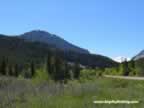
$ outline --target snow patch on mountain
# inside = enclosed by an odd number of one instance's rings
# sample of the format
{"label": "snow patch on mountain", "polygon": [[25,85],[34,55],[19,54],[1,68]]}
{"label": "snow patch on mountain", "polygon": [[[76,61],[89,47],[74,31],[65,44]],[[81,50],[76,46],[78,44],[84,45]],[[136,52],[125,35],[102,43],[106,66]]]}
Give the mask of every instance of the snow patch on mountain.
{"label": "snow patch on mountain", "polygon": [[119,56],[112,59],[115,61],[121,63],[125,61],[130,61],[131,59],[129,57]]}

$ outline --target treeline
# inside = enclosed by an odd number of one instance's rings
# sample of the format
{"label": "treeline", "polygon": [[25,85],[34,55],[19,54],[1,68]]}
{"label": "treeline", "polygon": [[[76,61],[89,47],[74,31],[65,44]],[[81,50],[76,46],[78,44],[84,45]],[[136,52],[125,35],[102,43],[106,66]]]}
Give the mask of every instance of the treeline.
{"label": "treeline", "polygon": [[119,64],[119,66],[111,68],[106,68],[105,71],[106,74],[118,75],[129,76],[144,76],[144,58],[137,60],[136,61],[132,60],[128,62],[126,59],[124,62],[123,62]]}
{"label": "treeline", "polygon": [[19,71],[18,67],[18,64],[9,64],[8,62],[8,58],[7,60],[4,56],[2,60],[1,59],[0,68],[0,74],[4,76],[13,76],[18,77],[19,74],[18,69]]}
{"label": "treeline", "polygon": [[49,77],[51,79],[55,81],[65,81],[65,82],[70,79],[79,79],[80,75],[80,71],[81,69],[80,64],[78,58],[76,62],[72,63],[70,63],[65,60],[64,59],[64,55],[57,53],[49,52],[47,58],[46,56],[45,61],[41,66],[36,63],[32,60],[31,59],[30,63],[26,65],[28,66],[23,66],[22,68],[20,64],[13,64],[9,63],[9,60],[5,57],[1,60],[0,67],[0,74],[3,76],[9,76],[18,77],[20,75],[24,77],[25,78],[32,78],[36,77],[37,70],[40,68],[44,68],[44,69]]}
{"label": "treeline", "polygon": [[63,80],[67,81],[69,79],[79,79],[80,75],[80,69],[81,71],[80,65],[78,59],[77,60],[74,64],[70,64],[66,61],[64,59],[64,55],[62,55],[59,53],[49,53],[49,56],[47,58],[46,68],[49,76],[50,76],[50,78],[56,81]]}

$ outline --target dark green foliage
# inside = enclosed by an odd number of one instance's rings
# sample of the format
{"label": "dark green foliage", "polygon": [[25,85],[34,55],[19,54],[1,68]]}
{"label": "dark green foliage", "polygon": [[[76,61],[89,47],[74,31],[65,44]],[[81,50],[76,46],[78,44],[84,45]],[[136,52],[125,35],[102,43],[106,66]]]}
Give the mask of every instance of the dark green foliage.
{"label": "dark green foliage", "polygon": [[69,67],[67,63],[63,58],[63,55],[61,53],[57,52],[52,54],[50,53],[48,57],[47,56],[47,61],[46,65],[47,67],[46,68],[49,75],[51,79],[54,79],[56,81],[61,81],[65,80],[65,81],[69,79],[70,78],[69,71]]}
{"label": "dark green foliage", "polygon": [[52,57],[51,55],[51,61],[50,70],[49,74],[50,72],[50,77],[53,79],[55,79],[56,71],[56,65],[55,67],[56,59],[54,54]]}
{"label": "dark green foliage", "polygon": [[135,61],[133,60],[132,59],[129,63],[129,67],[133,69],[135,68]]}
{"label": "dark green foliage", "polygon": [[64,62],[62,58],[58,55],[56,55],[56,59],[55,66],[56,70],[54,75],[54,79],[57,81],[58,80],[64,80],[65,74],[64,66]]}
{"label": "dark green foliage", "polygon": [[51,65],[52,63],[50,52],[47,58],[46,64],[46,68],[49,75],[52,75]]}
{"label": "dark green foliage", "polygon": [[65,60],[65,79],[66,81],[71,78],[69,66],[67,62]]}
{"label": "dark green foliage", "polygon": [[1,63],[0,70],[0,71],[2,75],[6,75],[7,73],[6,69],[7,67],[6,60],[7,59],[3,58]]}
{"label": "dark green foliage", "polygon": [[129,72],[130,70],[130,75],[135,76],[136,75],[136,71],[135,67],[136,69],[135,65],[135,61],[133,60],[132,60],[128,62]]}
{"label": "dark green foliage", "polygon": [[121,62],[122,74],[122,75],[127,76],[129,75],[130,71],[129,69],[127,60],[125,60],[122,64]]}
{"label": "dark green foliage", "polygon": [[31,76],[30,72],[26,71],[24,73],[24,78],[28,79],[32,78],[32,74]]}
{"label": "dark green foliage", "polygon": [[14,70],[15,77],[18,77],[19,74],[18,69],[18,65],[16,64],[15,63]]}
{"label": "dark green foliage", "polygon": [[12,65],[9,65],[8,68],[8,74],[9,76],[13,76],[14,75],[13,70],[13,69]]}
{"label": "dark green foliage", "polygon": [[74,77],[75,79],[79,79],[80,75],[80,64],[77,62],[75,62],[74,67],[73,74],[74,72]]}
{"label": "dark green foliage", "polygon": [[53,79],[54,79],[54,75],[56,70],[55,64],[56,60],[55,54],[52,50],[50,53],[50,50],[47,57],[46,66],[46,70],[49,76]]}
{"label": "dark green foliage", "polygon": [[30,68],[31,72],[31,76],[34,77],[36,72],[35,70],[35,66],[33,61],[32,60]]}

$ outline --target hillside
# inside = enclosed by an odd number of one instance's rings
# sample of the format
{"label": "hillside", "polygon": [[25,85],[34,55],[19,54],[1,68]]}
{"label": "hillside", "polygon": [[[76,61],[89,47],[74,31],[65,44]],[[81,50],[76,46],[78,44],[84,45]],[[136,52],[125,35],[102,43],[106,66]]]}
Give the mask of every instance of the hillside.
{"label": "hillside", "polygon": [[60,37],[56,35],[48,33],[48,32],[37,30],[33,30],[35,31],[28,32],[21,35],[20,34],[20,38],[35,42],[36,40],[36,42],[40,42],[52,45],[56,46],[55,47],[64,51],[72,51],[80,53],[88,54],[89,52],[88,50],[84,49],[81,48],[68,42]]}
{"label": "hillside", "polygon": [[144,58],[144,50],[143,50],[135,56],[134,55],[133,60],[137,60],[143,58]]}
{"label": "hillside", "polygon": [[45,58],[48,56],[49,52],[53,50],[55,52],[60,52],[64,55],[64,59],[69,62],[74,62],[77,60],[79,60],[80,64],[87,66],[94,67],[107,67],[116,65],[116,62],[115,62],[109,58],[104,56],[91,54],[87,53],[89,54],[80,53],[71,51],[66,51],[64,52],[59,49],[58,49],[54,46],[48,44],[36,42],[33,42],[27,41],[18,37],[11,37],[3,35],[0,35],[0,49],[1,53],[0,54],[0,60],[4,57],[8,58],[8,62],[13,63],[18,63],[24,65],[22,64],[27,64],[31,61],[33,60],[34,61],[38,64],[45,62]]}
{"label": "hillside", "polygon": [[36,60],[34,61],[38,62],[42,61],[42,58],[47,55],[48,51],[48,50],[50,47],[46,44],[44,44],[36,42],[29,42],[21,39],[17,37],[9,37],[4,35],[0,35],[0,51],[1,51],[0,55],[0,59],[4,58],[2,57],[8,58],[9,62],[13,63],[17,62],[16,63],[22,64],[30,62],[32,60]]}

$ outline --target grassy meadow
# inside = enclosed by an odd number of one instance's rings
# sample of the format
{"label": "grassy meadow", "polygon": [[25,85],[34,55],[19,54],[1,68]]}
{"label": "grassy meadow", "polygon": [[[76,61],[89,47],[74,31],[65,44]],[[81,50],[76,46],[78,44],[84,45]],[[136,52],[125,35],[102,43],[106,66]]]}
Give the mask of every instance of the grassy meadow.
{"label": "grassy meadow", "polygon": [[[56,83],[50,80],[49,81],[43,80],[38,81],[37,79],[28,79],[8,77],[1,77],[0,80],[0,108],[143,108],[144,104],[144,81],[135,81],[129,80],[115,79],[100,77],[95,77],[96,78],[92,78],[87,80],[79,79],[81,80],[74,80],[70,81],[69,80],[67,84],[57,83]],[[103,105],[105,104],[97,105],[99,104],[95,104],[92,102],[97,100],[137,100],[141,103],[137,104],[129,105],[123,104],[113,105],[115,104],[108,105],[110,104]]]}

